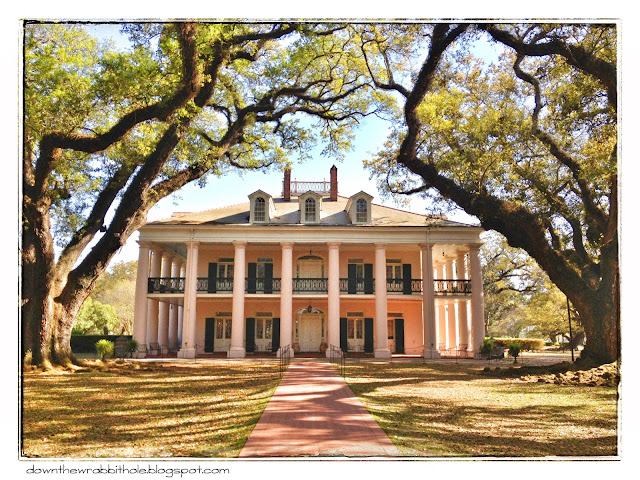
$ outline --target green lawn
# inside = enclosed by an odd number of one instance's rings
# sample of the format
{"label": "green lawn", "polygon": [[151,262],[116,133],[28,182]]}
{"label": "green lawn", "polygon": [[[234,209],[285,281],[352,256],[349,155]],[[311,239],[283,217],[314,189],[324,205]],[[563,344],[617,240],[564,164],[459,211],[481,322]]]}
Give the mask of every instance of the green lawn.
{"label": "green lawn", "polygon": [[481,373],[483,367],[466,364],[363,363],[346,365],[347,382],[403,454],[410,456],[485,456],[508,457],[573,456],[617,456],[617,387],[573,386],[523,382],[516,377],[492,378]]}
{"label": "green lawn", "polygon": [[22,446],[23,455],[29,457],[60,457],[83,458],[106,457],[234,457],[238,455],[279,382],[277,362],[248,362],[184,363],[165,364],[143,363],[112,364],[103,371],[83,371],[75,373],[25,373],[23,385]]}

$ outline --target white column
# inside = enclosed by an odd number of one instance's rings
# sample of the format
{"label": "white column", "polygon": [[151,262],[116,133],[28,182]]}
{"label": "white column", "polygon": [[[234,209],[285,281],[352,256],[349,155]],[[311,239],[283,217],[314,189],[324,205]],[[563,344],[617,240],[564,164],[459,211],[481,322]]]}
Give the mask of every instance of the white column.
{"label": "white column", "polygon": [[[459,322],[458,324],[459,328],[459,341],[461,345],[466,345],[467,350],[471,350],[470,333],[467,310],[468,306],[468,301],[463,299],[457,301],[457,306]],[[466,253],[463,251],[459,251],[456,260],[456,279],[463,280],[467,279],[466,268]]]}
{"label": "white column", "polygon": [[447,326],[447,311],[445,303],[440,303],[437,308],[438,314],[439,327],[441,330],[441,334],[442,334],[440,342],[445,351],[449,343],[449,336]]}
{"label": "white column", "polygon": [[[169,322],[169,301],[159,301],[158,328],[158,343],[162,346],[168,346]],[[173,258],[173,255],[169,253],[164,253],[162,257],[161,277],[168,278],[171,276],[171,262]]]}
{"label": "white column", "polygon": [[[293,284],[293,243],[289,242],[281,242],[282,252],[281,275],[280,308],[280,348],[289,346],[290,356],[294,355],[292,346],[293,340],[293,319],[292,306]],[[278,356],[280,355],[280,351],[278,351]]]}
{"label": "white column", "polygon": [[388,347],[387,314],[387,290],[386,267],[386,251],[385,253],[386,244],[375,244],[374,276],[375,286],[375,328],[374,328],[376,343],[376,347],[373,354],[377,358],[391,358],[391,353]]}
{"label": "white column", "polygon": [[474,354],[479,356],[479,351],[485,337],[483,286],[482,282],[481,267],[479,256],[480,245],[469,245],[470,251],[469,257],[472,295],[471,302],[471,319],[472,327],[471,342]]}
{"label": "white column", "polygon": [[[339,273],[339,243],[335,242],[331,242],[327,244],[329,249],[328,262],[328,300],[327,343],[336,347],[340,347],[340,296]],[[331,352],[327,347],[326,356],[329,357]]]}
{"label": "white column", "polygon": [[187,261],[185,275],[185,281],[184,304],[182,328],[182,346],[177,355],[181,358],[195,358],[196,354],[196,330],[197,276],[198,266],[199,242],[187,242]]}
{"label": "white column", "polygon": [[[448,349],[456,349],[458,344],[457,339],[457,316],[454,302],[449,302],[447,305],[447,317],[448,339]],[[445,265],[445,278],[449,280],[455,280],[455,275],[453,271],[453,262],[451,259],[447,259]],[[448,288],[452,290],[454,282],[448,282]]]}
{"label": "white column", "polygon": [[[183,332],[184,305],[184,295],[181,303],[178,307],[178,319],[177,344],[182,346]],[[180,263],[180,275],[179,273],[180,278],[186,278],[186,264],[184,261]]]}
{"label": "white column", "polygon": [[[168,345],[173,346],[178,345],[178,302],[170,303],[169,319],[168,332]],[[180,265],[181,261],[178,257],[174,257],[171,267],[171,278],[176,279],[180,277]]]}
{"label": "white column", "polygon": [[234,259],[233,299],[232,314],[232,326],[231,343],[228,355],[229,358],[241,358],[245,357],[246,352],[244,344],[245,330],[244,305],[245,287],[245,264],[246,242],[233,242],[235,248]]}
{"label": "white column", "polygon": [[[148,345],[152,343],[157,343],[158,339],[158,319],[159,303],[157,299],[148,299],[147,308],[148,309],[147,316],[146,343]],[[157,247],[152,249],[152,253],[150,277],[160,277],[161,273],[162,249]]]}
{"label": "white column", "polygon": [[148,279],[150,267],[150,242],[139,242],[139,253],[136,282],[134,312],[133,339],[137,341],[140,346],[146,343],[147,315],[147,307]]}
{"label": "white column", "polygon": [[440,358],[437,348],[437,338],[436,333],[437,329],[435,311],[434,284],[434,274],[432,244],[421,244],[422,254],[423,295],[423,321],[424,343],[424,358]]}

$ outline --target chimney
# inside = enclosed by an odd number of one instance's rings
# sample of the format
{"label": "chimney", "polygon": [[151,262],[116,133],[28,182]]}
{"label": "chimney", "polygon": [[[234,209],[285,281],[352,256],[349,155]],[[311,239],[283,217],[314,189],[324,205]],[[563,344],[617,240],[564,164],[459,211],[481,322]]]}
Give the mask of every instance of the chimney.
{"label": "chimney", "polygon": [[330,170],[330,191],[329,200],[333,201],[337,201],[338,192],[337,169],[335,165],[333,165]]}
{"label": "chimney", "polygon": [[283,197],[285,201],[290,201],[291,197],[291,169],[287,167],[284,171],[283,190]]}

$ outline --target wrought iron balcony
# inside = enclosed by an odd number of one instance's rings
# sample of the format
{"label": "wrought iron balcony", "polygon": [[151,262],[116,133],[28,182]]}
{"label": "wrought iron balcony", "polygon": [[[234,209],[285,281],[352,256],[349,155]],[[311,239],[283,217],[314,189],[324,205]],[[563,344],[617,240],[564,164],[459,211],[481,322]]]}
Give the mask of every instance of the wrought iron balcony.
{"label": "wrought iron balcony", "polygon": [[471,295],[471,280],[437,279],[434,282],[434,293],[436,296],[459,295]]}
{"label": "wrought iron balcony", "polygon": [[326,293],[328,290],[328,278],[293,278],[293,292],[298,293],[302,292],[307,293]]}
{"label": "wrought iron balcony", "polygon": [[[471,295],[471,280],[437,279],[434,282],[434,295],[439,296]],[[185,278],[153,277],[148,279],[148,293],[184,293],[185,285]],[[278,294],[281,290],[281,278],[245,278],[245,293]],[[340,292],[350,294],[375,294],[375,279],[349,278],[339,278],[339,284]],[[406,280],[402,279],[386,279],[387,293],[409,295],[423,292],[423,281],[419,279]],[[293,293],[328,293],[328,278],[293,278]],[[216,279],[214,284],[208,277],[199,277],[197,281],[197,293],[229,293],[233,291],[233,279]]]}
{"label": "wrought iron balcony", "polygon": [[148,293],[183,293],[184,291],[185,278],[156,277],[151,277],[153,278],[148,278]]}

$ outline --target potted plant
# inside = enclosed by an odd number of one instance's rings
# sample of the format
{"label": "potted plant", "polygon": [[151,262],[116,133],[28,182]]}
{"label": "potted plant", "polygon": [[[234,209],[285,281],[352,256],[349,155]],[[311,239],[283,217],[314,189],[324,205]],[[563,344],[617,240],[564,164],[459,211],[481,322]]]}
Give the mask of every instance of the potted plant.
{"label": "potted plant", "polygon": [[514,363],[517,363],[517,358],[522,350],[522,344],[519,342],[510,342],[509,347],[508,354],[513,357],[514,357]]}

